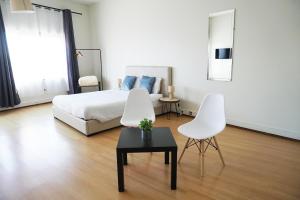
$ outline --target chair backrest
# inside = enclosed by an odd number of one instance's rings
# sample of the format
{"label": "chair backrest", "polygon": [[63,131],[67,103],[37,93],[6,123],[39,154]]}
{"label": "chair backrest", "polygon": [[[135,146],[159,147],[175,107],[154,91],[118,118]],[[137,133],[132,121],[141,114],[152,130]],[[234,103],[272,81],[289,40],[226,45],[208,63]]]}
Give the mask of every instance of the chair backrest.
{"label": "chair backrest", "polygon": [[130,90],[128,97],[125,107],[123,115],[121,119],[121,124],[125,126],[136,127],[138,126],[139,122],[145,118],[149,119],[150,120],[155,121],[155,114],[152,102],[148,92],[144,89],[137,88]]}
{"label": "chair backrest", "polygon": [[204,124],[209,127],[216,132],[216,134],[220,132],[225,128],[226,124],[225,114],[224,103],[224,96],[221,94],[210,94],[206,96],[205,97],[202,102],[198,112],[194,120],[199,121],[200,124]]}

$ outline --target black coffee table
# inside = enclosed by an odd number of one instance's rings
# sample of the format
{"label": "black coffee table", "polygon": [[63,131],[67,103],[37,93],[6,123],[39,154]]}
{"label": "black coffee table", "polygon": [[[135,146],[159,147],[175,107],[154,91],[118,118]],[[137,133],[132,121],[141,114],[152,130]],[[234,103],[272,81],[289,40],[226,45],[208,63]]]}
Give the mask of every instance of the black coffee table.
{"label": "black coffee table", "polygon": [[171,189],[174,190],[176,189],[177,169],[177,145],[171,132],[170,128],[161,127],[163,128],[153,128],[151,134],[151,138],[147,140],[143,139],[142,138],[141,130],[138,128],[122,128],[118,143],[116,150],[117,158],[118,184],[119,193],[124,191],[124,172],[123,165],[127,165],[127,153],[132,153],[155,152],[165,152],[165,164],[169,164],[169,152],[171,152]]}

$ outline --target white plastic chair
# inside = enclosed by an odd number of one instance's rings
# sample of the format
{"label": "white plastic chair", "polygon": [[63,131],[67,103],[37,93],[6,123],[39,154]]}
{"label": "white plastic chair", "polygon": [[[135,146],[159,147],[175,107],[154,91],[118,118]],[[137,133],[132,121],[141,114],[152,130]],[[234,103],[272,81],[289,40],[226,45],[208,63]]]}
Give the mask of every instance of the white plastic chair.
{"label": "white plastic chair", "polygon": [[155,121],[155,114],[152,101],[151,100],[149,94],[146,90],[138,88],[135,88],[130,91],[125,107],[123,115],[120,122],[122,125],[130,127],[138,127],[140,121],[146,118],[150,120],[154,123]]}
{"label": "white plastic chair", "polygon": [[199,110],[196,116],[192,121],[182,125],[178,128],[178,132],[187,137],[188,139],[178,161],[179,164],[186,149],[194,145],[196,145],[200,153],[202,161],[201,164],[201,174],[203,177],[204,171],[204,155],[208,147],[211,146],[218,150],[219,155],[222,162],[225,167],[225,163],[218,144],[216,139],[216,135],[223,131],[226,125],[224,106],[224,96],[221,94],[211,94],[206,96],[203,100]]}

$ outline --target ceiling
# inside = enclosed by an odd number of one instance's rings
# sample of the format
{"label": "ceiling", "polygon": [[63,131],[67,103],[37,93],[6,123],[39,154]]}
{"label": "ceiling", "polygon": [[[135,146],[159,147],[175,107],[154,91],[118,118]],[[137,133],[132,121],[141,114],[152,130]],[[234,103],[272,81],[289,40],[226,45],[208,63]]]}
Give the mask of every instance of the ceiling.
{"label": "ceiling", "polygon": [[68,0],[70,1],[79,3],[84,4],[91,4],[102,1],[100,0]]}

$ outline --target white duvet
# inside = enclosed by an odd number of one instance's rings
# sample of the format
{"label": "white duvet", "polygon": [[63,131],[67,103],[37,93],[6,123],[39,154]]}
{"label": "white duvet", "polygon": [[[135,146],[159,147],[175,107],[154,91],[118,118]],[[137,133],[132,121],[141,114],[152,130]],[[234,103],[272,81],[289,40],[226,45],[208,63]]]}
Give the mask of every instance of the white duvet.
{"label": "white duvet", "polygon": [[[89,120],[95,119],[101,122],[105,122],[116,118],[122,116],[125,105],[129,92],[121,90],[107,90],[103,91],[99,91],[95,92],[83,93],[71,95],[61,95],[54,97],[52,102],[54,106],[77,117],[82,119]],[[162,97],[162,94],[150,94],[151,99],[155,108],[159,105],[159,98]]]}

